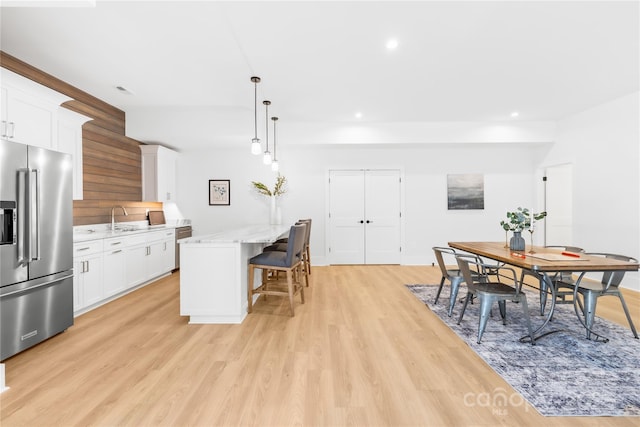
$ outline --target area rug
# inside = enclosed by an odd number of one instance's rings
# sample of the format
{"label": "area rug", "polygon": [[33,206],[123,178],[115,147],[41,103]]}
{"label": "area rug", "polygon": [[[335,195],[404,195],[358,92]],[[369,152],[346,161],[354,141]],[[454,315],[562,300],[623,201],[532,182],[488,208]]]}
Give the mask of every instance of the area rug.
{"label": "area rug", "polygon": [[[594,342],[585,338],[585,331],[576,316],[573,305],[557,305],[552,322],[547,325],[544,331],[559,330],[538,340],[534,346],[518,341],[521,337],[527,334],[521,306],[507,301],[507,324],[503,325],[496,306],[494,316],[490,318],[480,344],[476,344],[478,327],[478,304],[469,304],[460,325],[456,324],[462,305],[457,301],[452,317],[447,316],[448,288],[444,289],[437,306],[433,304],[438,285],[406,285],[408,289],[444,322],[496,372],[500,375],[543,416],[640,416],[640,340],[635,339],[629,329],[596,317],[594,331],[608,338],[609,342]],[[534,329],[543,322],[543,318],[536,312],[539,308],[537,293],[528,292],[530,315]],[[466,296],[466,290],[461,286],[459,296]]]}

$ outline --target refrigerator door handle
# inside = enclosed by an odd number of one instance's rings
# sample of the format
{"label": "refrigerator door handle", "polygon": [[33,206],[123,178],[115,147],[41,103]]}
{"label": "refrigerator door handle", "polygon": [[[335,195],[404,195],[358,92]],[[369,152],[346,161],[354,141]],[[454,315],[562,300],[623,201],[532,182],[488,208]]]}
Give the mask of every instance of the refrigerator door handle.
{"label": "refrigerator door handle", "polygon": [[23,293],[28,290],[29,291],[31,291],[38,288],[51,285],[53,283],[65,280],[65,279],[72,278],[74,274],[70,274],[70,275],[65,276],[36,285],[25,289],[19,289],[15,291],[9,292],[0,296],[0,298],[5,298],[11,295],[17,294],[19,293]]}
{"label": "refrigerator door handle", "polygon": [[32,172],[35,177],[32,188],[34,189],[31,207],[31,212],[30,235],[31,241],[30,248],[35,247],[35,257],[30,250],[31,261],[35,261],[40,259],[40,206],[41,205],[40,200],[41,195],[40,190],[40,173],[38,169],[33,169]]}
{"label": "refrigerator door handle", "polygon": [[18,197],[17,220],[17,251],[18,259],[17,261],[19,265],[27,265],[29,261],[27,254],[28,242],[26,238],[29,229],[27,226],[28,214],[29,186],[29,179],[30,169],[27,168],[18,170]]}

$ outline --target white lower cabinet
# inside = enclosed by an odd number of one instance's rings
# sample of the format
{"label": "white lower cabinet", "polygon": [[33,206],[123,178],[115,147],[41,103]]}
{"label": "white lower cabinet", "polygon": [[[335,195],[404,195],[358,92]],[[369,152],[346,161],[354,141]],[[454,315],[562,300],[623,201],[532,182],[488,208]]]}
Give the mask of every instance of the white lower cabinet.
{"label": "white lower cabinet", "polygon": [[104,266],[104,296],[109,297],[127,289],[125,275],[126,262],[125,251],[125,238],[116,238],[114,239],[104,239],[104,246],[103,260]]}
{"label": "white lower cabinet", "polygon": [[135,286],[145,282],[147,279],[147,258],[148,248],[145,235],[136,235],[128,237],[128,242],[125,250],[126,256],[126,283],[127,287]]}
{"label": "white lower cabinet", "polygon": [[103,299],[103,240],[99,240],[74,244],[74,311],[79,311]]}
{"label": "white lower cabinet", "polygon": [[132,234],[113,238],[100,239],[74,244],[74,312],[79,314],[97,306],[126,292],[137,286],[147,283],[156,278],[172,271],[175,266],[175,229],[167,229],[166,230]]}

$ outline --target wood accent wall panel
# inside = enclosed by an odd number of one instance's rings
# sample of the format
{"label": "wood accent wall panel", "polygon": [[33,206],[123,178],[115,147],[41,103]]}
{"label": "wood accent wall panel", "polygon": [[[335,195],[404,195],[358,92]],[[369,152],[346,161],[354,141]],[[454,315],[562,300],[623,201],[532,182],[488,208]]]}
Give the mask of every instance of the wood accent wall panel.
{"label": "wood accent wall panel", "polygon": [[138,205],[142,199],[141,153],[138,147],[141,143],[125,136],[125,112],[79,89],[20,60],[0,50],[0,65],[5,68],[68,96],[74,99],[63,104],[64,107],[94,119],[83,125],[83,172],[84,200],[74,202],[74,225],[94,224],[110,222],[110,208],[115,205],[123,205],[127,210],[131,209],[134,214],[127,217],[127,221],[145,220],[145,209],[162,209],[162,204],[146,203]]}
{"label": "wood accent wall panel", "polygon": [[73,202],[74,225],[79,225],[102,224],[111,222],[111,209],[115,206],[123,206],[127,211],[128,215],[124,216],[121,209],[115,209],[115,218],[117,222],[146,221],[146,210],[162,210],[163,204],[160,202],[145,202],[96,200],[87,200],[77,201]]}
{"label": "wood accent wall panel", "polygon": [[[26,63],[0,50],[0,65],[5,68],[66,95],[73,98],[77,104],[82,104],[86,106],[100,111],[108,117],[119,118],[122,124],[122,134],[124,134],[125,113],[121,110],[69,84]],[[85,114],[89,116],[94,117],[92,114]]]}
{"label": "wood accent wall panel", "polygon": [[141,164],[141,154],[138,142],[125,136],[100,127],[96,123],[88,122],[83,128],[83,138],[84,200],[114,200],[141,201],[142,197]]}

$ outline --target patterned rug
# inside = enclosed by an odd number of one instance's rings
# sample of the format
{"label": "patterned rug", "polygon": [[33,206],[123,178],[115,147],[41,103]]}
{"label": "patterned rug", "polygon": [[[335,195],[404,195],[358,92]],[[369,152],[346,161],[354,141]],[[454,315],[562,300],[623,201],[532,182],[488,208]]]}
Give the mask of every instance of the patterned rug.
{"label": "patterned rug", "polygon": [[[608,343],[590,341],[585,338],[585,331],[576,316],[573,305],[556,305],[553,321],[548,324],[543,332],[554,330],[562,330],[537,340],[535,346],[519,342],[519,338],[527,334],[521,306],[507,301],[507,326],[503,325],[495,304],[493,317],[489,319],[481,344],[477,344],[478,319],[479,303],[469,304],[460,325],[456,324],[462,304],[457,301],[452,317],[447,316],[449,289],[446,284],[437,306],[433,304],[437,289],[437,285],[406,285],[408,289],[461,338],[540,413],[545,416],[640,416],[640,340],[635,339],[629,329],[596,317],[594,331],[608,338]],[[544,319],[536,312],[539,308],[537,293],[527,292],[531,319],[534,330]],[[461,285],[459,299],[466,295],[466,289]]]}

